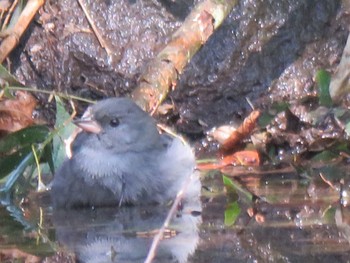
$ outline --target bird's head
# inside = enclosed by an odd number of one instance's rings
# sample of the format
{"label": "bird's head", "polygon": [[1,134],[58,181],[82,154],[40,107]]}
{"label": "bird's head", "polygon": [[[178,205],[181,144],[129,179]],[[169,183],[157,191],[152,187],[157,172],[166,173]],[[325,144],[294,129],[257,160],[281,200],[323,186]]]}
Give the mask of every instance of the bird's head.
{"label": "bird's head", "polygon": [[127,98],[111,98],[99,102],[89,108],[85,113],[82,118],[74,122],[77,126],[81,128],[86,135],[86,137],[101,144],[100,146],[113,151],[120,152],[133,151],[137,152],[146,150],[150,147],[154,147],[159,139],[159,134],[154,119],[145,112],[131,100]]}

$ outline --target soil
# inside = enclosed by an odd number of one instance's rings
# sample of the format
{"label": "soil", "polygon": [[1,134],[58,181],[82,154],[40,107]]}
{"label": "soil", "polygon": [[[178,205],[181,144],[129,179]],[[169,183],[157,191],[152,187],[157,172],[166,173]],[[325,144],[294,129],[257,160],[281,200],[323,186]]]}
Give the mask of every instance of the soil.
{"label": "soil", "polygon": [[[333,72],[339,62],[349,30],[350,19],[348,7],[339,0],[316,1],[288,0],[281,1],[269,0],[257,1],[241,0],[222,25],[189,63],[173,91],[169,97],[175,106],[171,114],[166,116],[168,123],[175,124],[177,130],[193,138],[201,138],[211,127],[245,117],[250,109],[247,98],[257,107],[266,105],[274,101],[297,99],[315,93],[314,78],[316,71],[321,68]],[[39,89],[56,90],[92,99],[99,99],[111,96],[126,96],[137,86],[138,78],[147,64],[166,44],[175,30],[179,27],[186,16],[198,1],[171,0],[158,0],[84,1],[89,13],[102,37],[111,52],[110,56],[101,47],[81,8],[76,0],[46,1],[44,8],[37,16],[22,39],[20,46],[10,55],[11,71],[25,84]],[[46,96],[41,98],[43,105],[47,103]],[[80,112],[86,105],[80,105]]]}

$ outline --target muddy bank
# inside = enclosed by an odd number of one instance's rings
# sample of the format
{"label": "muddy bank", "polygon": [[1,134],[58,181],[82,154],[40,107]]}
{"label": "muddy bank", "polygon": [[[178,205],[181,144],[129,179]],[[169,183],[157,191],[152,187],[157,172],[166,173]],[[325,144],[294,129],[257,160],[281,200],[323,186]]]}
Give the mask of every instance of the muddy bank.
{"label": "muddy bank", "polygon": [[[250,109],[246,99],[248,98],[257,106],[277,100],[288,100],[314,93],[314,74],[320,68],[333,71],[338,63],[348,34],[349,16],[341,1],[266,1],[242,1],[231,13],[224,23],[190,62],[170,97],[176,103],[173,112],[168,116],[169,122],[176,123],[178,130],[196,139],[211,127],[246,115],[246,111]],[[123,96],[129,94],[134,89],[145,66],[166,43],[197,1],[149,1],[145,0],[103,1],[86,1],[86,6],[101,35],[105,40],[110,51],[109,55],[101,46],[92,31],[82,10],[77,1],[66,0],[64,1],[47,1],[44,8],[22,40],[20,45],[11,55],[12,69],[17,76],[28,85],[43,89],[62,91],[84,97],[95,99],[111,96]]]}

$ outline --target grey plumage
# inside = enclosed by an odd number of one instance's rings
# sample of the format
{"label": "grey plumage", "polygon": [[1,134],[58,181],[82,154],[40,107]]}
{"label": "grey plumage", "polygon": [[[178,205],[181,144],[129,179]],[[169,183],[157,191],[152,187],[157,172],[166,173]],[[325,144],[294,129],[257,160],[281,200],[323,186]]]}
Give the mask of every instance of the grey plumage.
{"label": "grey plumage", "polygon": [[111,98],[99,102],[91,108],[91,116],[80,121],[77,125],[89,130],[79,133],[72,146],[73,155],[71,159],[66,159],[55,175],[52,186],[52,198],[54,207],[107,206],[122,204],[141,204],[166,203],[174,198],[184,181],[193,171],[195,164],[194,156],[189,146],[184,144],[178,139],[165,135],[159,134],[154,119],[138,107],[134,102],[126,98]]}

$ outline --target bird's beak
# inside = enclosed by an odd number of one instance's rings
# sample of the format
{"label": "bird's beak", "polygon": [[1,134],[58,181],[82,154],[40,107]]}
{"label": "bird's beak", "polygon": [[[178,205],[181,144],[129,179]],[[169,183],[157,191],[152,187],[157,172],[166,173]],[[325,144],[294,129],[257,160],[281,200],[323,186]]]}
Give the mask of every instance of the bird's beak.
{"label": "bird's beak", "polygon": [[72,122],[76,125],[83,130],[87,132],[98,134],[99,133],[102,131],[102,127],[94,120],[93,115],[91,112],[91,108],[88,108],[85,112],[81,119],[75,120]]}

